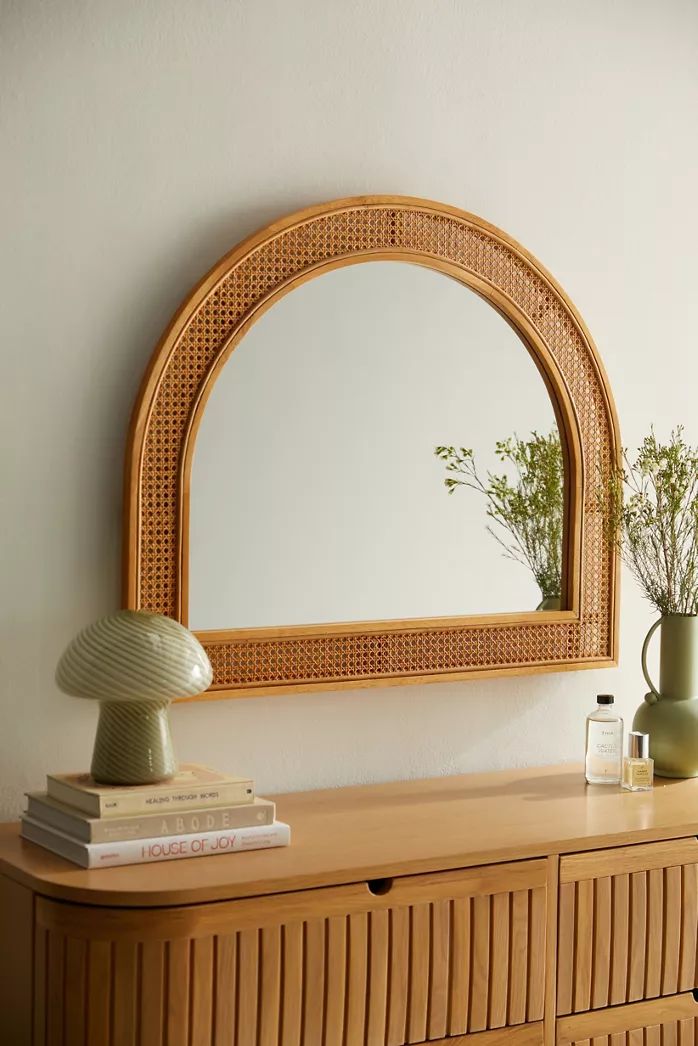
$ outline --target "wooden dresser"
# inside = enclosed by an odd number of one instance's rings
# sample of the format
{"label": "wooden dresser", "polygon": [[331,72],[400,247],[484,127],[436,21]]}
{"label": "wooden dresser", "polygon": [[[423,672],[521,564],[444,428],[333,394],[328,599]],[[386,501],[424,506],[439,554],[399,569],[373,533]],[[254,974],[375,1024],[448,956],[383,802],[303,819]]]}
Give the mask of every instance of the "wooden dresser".
{"label": "wooden dresser", "polygon": [[697,1046],[698,781],[658,782],[654,792],[630,794],[607,788],[585,788],[579,767],[551,767],[278,796],[279,816],[293,825],[293,845],[287,849],[86,872],[19,839],[16,824],[0,828],[0,1041],[3,1046],[186,1046],[392,1046],[429,1041],[480,1046]]}

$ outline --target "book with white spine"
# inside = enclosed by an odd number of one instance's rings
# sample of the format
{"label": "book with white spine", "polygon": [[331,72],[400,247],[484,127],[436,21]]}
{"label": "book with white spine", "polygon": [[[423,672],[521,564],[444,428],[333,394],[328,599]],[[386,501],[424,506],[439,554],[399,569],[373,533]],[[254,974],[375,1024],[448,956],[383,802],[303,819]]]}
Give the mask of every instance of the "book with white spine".
{"label": "book with white spine", "polygon": [[210,807],[127,815],[122,817],[94,818],[43,793],[28,793],[27,815],[32,820],[62,832],[79,842],[95,843],[178,835],[272,824],[275,818],[275,804],[269,800],[255,797],[254,802],[221,807]]}
{"label": "book with white spine", "polygon": [[110,867],[213,855],[285,846],[290,844],[290,829],[287,824],[275,821],[272,825],[138,840],[127,840],[111,843],[81,843],[58,831],[36,822],[25,815],[21,822],[21,834],[23,838],[85,868]]}
{"label": "book with white spine", "polygon": [[254,798],[254,784],[252,780],[223,773],[201,764],[180,764],[179,772],[172,778],[156,784],[127,786],[98,784],[87,773],[47,774],[47,792],[50,797],[78,809],[95,818],[120,817],[135,814],[251,803]]}

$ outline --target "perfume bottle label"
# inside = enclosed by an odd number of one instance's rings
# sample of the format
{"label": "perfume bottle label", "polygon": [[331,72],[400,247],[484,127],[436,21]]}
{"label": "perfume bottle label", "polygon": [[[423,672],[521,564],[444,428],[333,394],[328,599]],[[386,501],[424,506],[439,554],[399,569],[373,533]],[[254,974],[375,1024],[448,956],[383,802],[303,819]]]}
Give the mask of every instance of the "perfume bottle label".
{"label": "perfume bottle label", "polygon": [[588,725],[587,752],[587,772],[595,777],[608,777],[619,778],[621,765],[622,724],[612,722],[596,722],[590,721]]}
{"label": "perfume bottle label", "polygon": [[635,786],[646,786],[650,785],[651,781],[648,762],[638,762],[631,765],[631,783]]}

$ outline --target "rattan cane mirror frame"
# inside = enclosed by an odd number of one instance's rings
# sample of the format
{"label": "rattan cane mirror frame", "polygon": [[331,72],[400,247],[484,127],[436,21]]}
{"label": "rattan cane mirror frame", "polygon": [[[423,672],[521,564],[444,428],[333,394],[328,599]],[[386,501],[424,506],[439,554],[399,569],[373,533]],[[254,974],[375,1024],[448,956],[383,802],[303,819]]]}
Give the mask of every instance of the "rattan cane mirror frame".
{"label": "rattan cane mirror frame", "polygon": [[372,196],[339,200],[294,213],[243,241],[215,265],[181,306],[153,354],[134,407],[126,456],[124,543],[124,606],[166,614],[187,624],[189,483],[196,432],[212,386],[231,352],[257,318],[286,292],[325,271],[358,262],[394,260],[427,266],[456,279],[485,298],[518,331],[548,387],[562,437],[566,469],[565,575],[562,611],[197,632],[215,668],[212,688],[195,700],[463,679],[474,677],[605,667],[617,664],[617,610],[618,560],[595,493],[618,463],[620,443],[617,420],[609,385],[589,332],[567,296],[545,269],[521,246],[498,229],[474,215],[435,202],[400,196]]}

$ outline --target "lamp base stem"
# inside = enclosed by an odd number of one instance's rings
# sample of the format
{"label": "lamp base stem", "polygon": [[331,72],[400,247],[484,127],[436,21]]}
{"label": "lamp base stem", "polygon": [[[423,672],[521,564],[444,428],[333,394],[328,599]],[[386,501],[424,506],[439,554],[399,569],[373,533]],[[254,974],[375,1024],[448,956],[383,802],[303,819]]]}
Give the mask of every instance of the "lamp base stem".
{"label": "lamp base stem", "polygon": [[102,701],[100,711],[91,767],[91,774],[95,781],[105,784],[124,785],[152,784],[171,778],[176,774],[178,767],[173,748],[168,715],[169,701]]}

